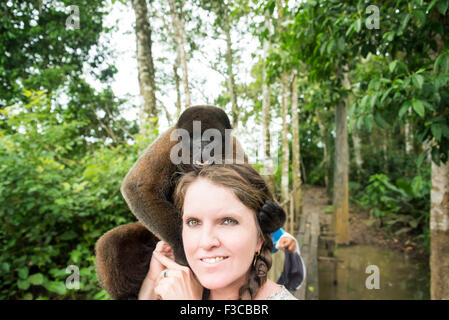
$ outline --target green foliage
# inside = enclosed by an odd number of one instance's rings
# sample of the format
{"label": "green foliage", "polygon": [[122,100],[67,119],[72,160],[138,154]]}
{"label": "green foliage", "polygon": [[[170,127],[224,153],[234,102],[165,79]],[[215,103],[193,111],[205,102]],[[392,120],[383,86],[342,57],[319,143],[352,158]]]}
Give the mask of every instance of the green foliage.
{"label": "green foliage", "polygon": [[[75,120],[60,122],[56,113],[52,112],[50,100],[43,92],[27,92],[31,102],[25,105],[17,104],[8,108],[1,113],[9,130],[0,131],[0,221],[0,299],[68,299],[81,298],[94,299],[107,298],[97,282],[94,263],[94,246],[100,235],[118,225],[134,221],[119,191],[122,178],[135,161],[137,156],[128,157],[127,154],[137,155],[135,148],[119,147],[111,148],[101,147],[91,153],[74,156],[69,152],[80,138],[77,129],[80,122]],[[68,265],[78,266],[80,273],[80,290],[66,289],[65,280],[71,275],[65,271]]]}
{"label": "green foliage", "polygon": [[428,229],[430,190],[430,182],[427,171],[426,176],[417,175],[412,180],[406,177],[397,179],[395,184],[391,183],[390,178],[384,174],[375,174],[370,177],[368,186],[359,193],[357,201],[364,207],[374,214],[381,222],[394,231],[396,235],[414,230],[421,233]]}
{"label": "green foliage", "polygon": [[[102,69],[98,78],[105,80],[104,75],[115,68],[103,65],[104,57],[109,51],[105,48],[99,48],[98,53],[89,61],[89,52],[98,42],[99,37],[102,31],[108,31],[103,26],[103,18],[106,13],[106,1],[73,0],[49,1],[0,1],[0,8],[0,60],[0,106],[8,105],[26,98],[21,95],[23,87],[35,90],[40,90],[44,88],[52,92],[58,88],[66,81],[76,80],[76,76],[82,73],[84,62],[88,62],[93,69]],[[77,6],[79,10],[80,24],[78,29],[66,28],[66,21],[74,12],[69,10],[69,6]]]}

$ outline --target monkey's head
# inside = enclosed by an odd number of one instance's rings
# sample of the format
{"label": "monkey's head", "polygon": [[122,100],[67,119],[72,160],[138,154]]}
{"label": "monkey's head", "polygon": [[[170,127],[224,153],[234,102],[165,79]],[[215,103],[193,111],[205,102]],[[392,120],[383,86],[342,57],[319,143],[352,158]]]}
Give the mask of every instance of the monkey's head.
{"label": "monkey's head", "polygon": [[232,127],[229,119],[225,112],[219,107],[207,105],[188,107],[180,116],[176,125],[176,129],[182,129],[187,131],[189,135],[189,139],[182,139],[183,150],[189,150],[190,156],[190,163],[184,163],[177,167],[183,171],[198,170],[208,165],[215,163],[219,160],[225,159],[226,153],[229,149],[229,144],[233,144],[230,135]]}

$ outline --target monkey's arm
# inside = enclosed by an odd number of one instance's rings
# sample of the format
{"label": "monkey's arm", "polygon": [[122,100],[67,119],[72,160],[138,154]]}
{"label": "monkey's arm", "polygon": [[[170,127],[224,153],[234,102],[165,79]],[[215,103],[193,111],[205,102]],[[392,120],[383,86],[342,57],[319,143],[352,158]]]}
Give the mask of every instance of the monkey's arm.
{"label": "monkey's arm", "polygon": [[125,177],[121,187],[121,192],[134,215],[138,218],[139,221],[158,237],[168,243],[175,251],[175,258],[177,262],[185,264],[184,252],[182,247],[181,234],[181,219],[176,209],[169,199],[170,196],[171,178],[177,167],[170,161],[170,149],[178,141],[170,142],[170,135],[174,128],[172,128],[160,136],[144,153],[138,160]]}

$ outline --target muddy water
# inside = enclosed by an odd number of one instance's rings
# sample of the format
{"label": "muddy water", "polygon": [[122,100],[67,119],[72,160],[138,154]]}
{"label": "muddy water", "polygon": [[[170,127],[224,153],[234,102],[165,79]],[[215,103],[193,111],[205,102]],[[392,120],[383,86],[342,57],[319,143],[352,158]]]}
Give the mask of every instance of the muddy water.
{"label": "muddy water", "polygon": [[[390,300],[399,299],[429,299],[430,296],[428,284],[430,280],[428,269],[425,265],[427,262],[419,262],[407,254],[399,253],[390,249],[367,245],[357,245],[353,246],[341,247],[336,249],[335,256],[345,261],[337,264],[337,285],[333,285],[335,272],[333,263],[325,261],[319,261],[319,296],[321,300],[338,299],[353,299],[357,300],[366,299],[386,299]],[[376,286],[373,270],[365,274],[366,268],[371,265],[378,266],[379,284],[379,289],[367,289],[366,284],[367,279],[369,276],[368,286]],[[320,247],[319,252],[319,256],[327,256],[325,249]]]}

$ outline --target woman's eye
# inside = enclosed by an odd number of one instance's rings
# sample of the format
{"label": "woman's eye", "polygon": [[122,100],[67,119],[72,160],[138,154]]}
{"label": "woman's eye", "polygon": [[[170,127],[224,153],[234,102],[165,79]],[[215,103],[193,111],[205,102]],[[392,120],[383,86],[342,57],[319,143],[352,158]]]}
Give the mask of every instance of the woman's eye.
{"label": "woman's eye", "polygon": [[190,219],[186,221],[186,224],[191,227],[193,227],[199,224],[198,220],[196,219]]}
{"label": "woman's eye", "polygon": [[234,219],[230,218],[227,218],[223,219],[223,224],[226,225],[238,224],[238,222]]}

